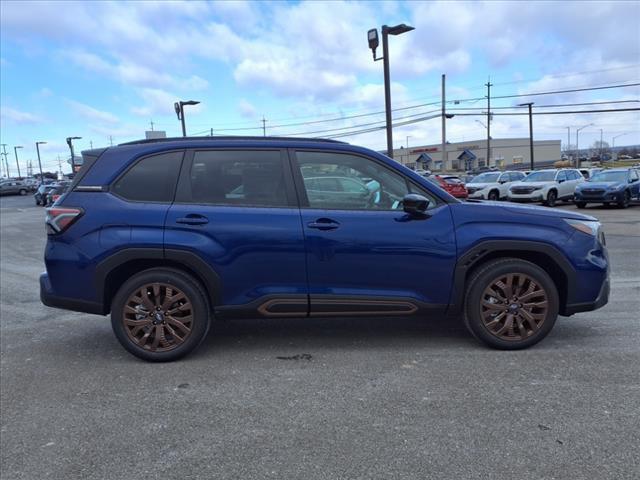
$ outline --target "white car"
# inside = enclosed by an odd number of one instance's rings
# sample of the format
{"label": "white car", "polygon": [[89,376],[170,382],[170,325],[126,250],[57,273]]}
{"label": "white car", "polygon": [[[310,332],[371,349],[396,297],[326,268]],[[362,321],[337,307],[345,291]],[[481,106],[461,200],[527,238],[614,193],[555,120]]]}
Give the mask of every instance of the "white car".
{"label": "white car", "polygon": [[585,181],[584,177],[578,169],[548,169],[535,171],[529,174],[523,181],[512,184],[509,188],[508,200],[516,202],[540,202],[550,207],[554,206],[558,200],[563,200],[567,201],[573,199],[575,189],[577,185]]}
{"label": "white car", "polygon": [[509,171],[502,172],[498,171],[488,172],[480,174],[473,178],[470,182],[466,184],[469,199],[497,200],[507,198],[509,187],[515,182],[523,180],[526,176],[523,172]]}

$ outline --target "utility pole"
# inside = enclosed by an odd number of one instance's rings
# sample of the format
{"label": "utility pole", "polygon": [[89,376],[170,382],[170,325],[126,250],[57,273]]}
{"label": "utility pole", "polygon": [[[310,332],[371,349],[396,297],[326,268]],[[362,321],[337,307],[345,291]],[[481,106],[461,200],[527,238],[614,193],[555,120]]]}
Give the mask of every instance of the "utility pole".
{"label": "utility pole", "polygon": [[441,98],[442,106],[442,116],[441,141],[442,163],[442,169],[446,171],[447,167],[446,141],[446,123],[445,100],[446,96],[445,93],[445,89],[446,75],[442,73],[442,85],[441,90],[442,100]]}
{"label": "utility pole", "polygon": [[567,157],[570,158],[570,126],[565,128],[567,128],[567,150],[566,148],[567,153]]}
{"label": "utility pole", "polygon": [[211,128],[210,131],[210,136],[213,137],[213,128]]}
{"label": "utility pole", "polygon": [[7,178],[9,178],[8,165],[7,161],[6,160],[6,153],[4,153],[0,152],[0,155],[4,157],[4,161],[3,163],[0,159],[0,163],[1,163],[3,168],[5,171]]}
{"label": "utility pole", "polygon": [[62,165],[60,156],[58,155],[57,157],[59,169],[59,173],[61,177],[62,175]]}
{"label": "utility pole", "polygon": [[488,83],[484,85],[487,87],[487,159],[486,166],[490,166],[491,150],[491,144],[490,125],[491,121],[490,100],[490,88],[494,85],[490,83],[490,77]]}
{"label": "utility pole", "polygon": [[91,140],[90,143],[90,149],[93,149],[93,144]]}
{"label": "utility pole", "polygon": [[532,113],[532,106],[535,102],[530,102],[528,103],[520,104],[520,106],[528,106],[529,119],[530,149],[530,168],[533,172],[534,168],[534,155],[533,136]]}
{"label": "utility pole", "polygon": [[152,119],[151,119],[150,123],[151,131],[154,131],[154,123]]}
{"label": "utility pole", "polygon": [[113,146],[113,139],[111,135],[109,136],[110,146]]}
{"label": "utility pole", "polygon": [[5,163],[5,167],[7,175],[7,178],[10,178],[10,173],[9,166],[7,158],[8,156],[6,150],[6,144],[1,144],[2,148],[3,148],[3,152]]}
{"label": "utility pole", "polygon": [[36,142],[36,145],[38,160],[40,175],[40,182],[43,182],[44,178],[43,177],[43,173],[42,169],[40,153],[39,149],[39,145],[41,144],[45,144],[48,142],[42,141],[40,142]]}
{"label": "utility pole", "polygon": [[263,136],[266,137],[266,120],[263,115],[262,121]]}
{"label": "utility pole", "polygon": [[601,135],[600,136],[599,155],[600,161],[602,161],[603,145],[603,130],[601,127],[600,131]]}
{"label": "utility pole", "polygon": [[14,151],[17,169],[18,173],[18,177],[20,178],[22,177],[21,175],[18,157],[17,153],[17,149],[22,148],[24,147],[20,146],[14,146]]}
{"label": "utility pole", "polygon": [[29,160],[28,166],[27,169],[27,173],[29,177],[32,177],[33,175],[33,169],[32,160]]}

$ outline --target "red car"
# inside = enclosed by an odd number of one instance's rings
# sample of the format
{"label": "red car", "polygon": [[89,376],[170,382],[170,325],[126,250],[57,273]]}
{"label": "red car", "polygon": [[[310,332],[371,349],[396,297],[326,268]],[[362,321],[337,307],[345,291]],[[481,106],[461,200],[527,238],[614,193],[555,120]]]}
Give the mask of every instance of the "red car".
{"label": "red car", "polygon": [[468,196],[468,192],[464,183],[460,179],[459,177],[453,176],[449,176],[431,175],[425,178],[431,181],[445,190],[454,197],[459,198],[466,199]]}

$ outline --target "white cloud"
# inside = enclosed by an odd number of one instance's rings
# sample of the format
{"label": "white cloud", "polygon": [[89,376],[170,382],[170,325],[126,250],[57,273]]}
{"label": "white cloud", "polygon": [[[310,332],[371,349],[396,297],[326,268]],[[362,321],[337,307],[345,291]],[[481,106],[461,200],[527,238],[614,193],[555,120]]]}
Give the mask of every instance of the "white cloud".
{"label": "white cloud", "polygon": [[240,99],[238,106],[238,110],[239,110],[241,115],[246,118],[255,118],[257,114],[257,111],[254,105],[252,105],[248,100],[244,99]]}
{"label": "white cloud", "polygon": [[67,100],[67,102],[73,111],[85,120],[107,124],[116,124],[120,121],[118,117],[111,113],[99,110],[85,104],[71,100]]}
{"label": "white cloud", "polygon": [[0,113],[2,120],[8,123],[18,125],[23,125],[43,123],[45,119],[39,115],[31,113],[18,110],[10,107],[2,106]]}

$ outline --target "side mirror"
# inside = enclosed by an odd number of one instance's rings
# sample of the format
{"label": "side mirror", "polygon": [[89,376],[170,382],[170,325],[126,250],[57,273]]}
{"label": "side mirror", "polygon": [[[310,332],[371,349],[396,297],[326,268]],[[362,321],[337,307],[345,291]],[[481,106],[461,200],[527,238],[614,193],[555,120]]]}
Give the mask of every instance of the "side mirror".
{"label": "side mirror", "polygon": [[563,179],[560,179],[559,178],[558,183],[562,183],[566,180]]}
{"label": "side mirror", "polygon": [[406,194],[403,199],[403,211],[411,215],[421,216],[425,216],[427,210],[429,205],[429,200],[425,197],[421,195],[417,194]]}

